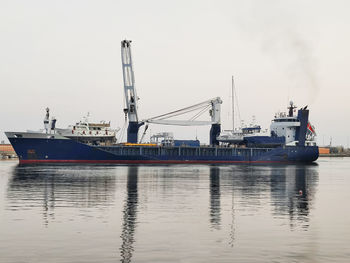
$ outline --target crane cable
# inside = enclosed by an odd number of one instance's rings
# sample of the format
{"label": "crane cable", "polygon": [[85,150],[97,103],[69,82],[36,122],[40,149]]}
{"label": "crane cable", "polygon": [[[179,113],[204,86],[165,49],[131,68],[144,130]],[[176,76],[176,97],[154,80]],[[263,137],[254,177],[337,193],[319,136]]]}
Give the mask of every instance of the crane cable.
{"label": "crane cable", "polygon": [[190,109],[190,107],[167,113],[150,119],[154,120],[156,119],[160,120],[163,120],[167,118],[170,118],[185,114],[189,112],[191,112],[195,110],[200,109],[205,106],[200,105],[202,106],[198,107],[191,107]]}
{"label": "crane cable", "polygon": [[208,108],[212,105],[207,105],[206,107],[201,110],[201,111],[196,114],[191,118],[188,120],[193,121],[203,114],[207,109],[208,111]]}
{"label": "crane cable", "polygon": [[200,109],[205,108],[211,105],[211,104],[214,99],[200,103],[187,107],[174,111],[164,114],[156,116],[152,118],[147,119],[150,120],[162,120],[180,115],[186,114],[186,113],[194,111]]}

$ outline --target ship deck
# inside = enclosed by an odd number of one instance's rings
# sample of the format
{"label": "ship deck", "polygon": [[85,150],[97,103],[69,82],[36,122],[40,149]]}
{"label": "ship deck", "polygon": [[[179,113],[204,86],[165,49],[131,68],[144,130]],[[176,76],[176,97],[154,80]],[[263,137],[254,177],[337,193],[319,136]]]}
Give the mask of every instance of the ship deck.
{"label": "ship deck", "polygon": [[128,146],[117,145],[113,146],[92,146],[99,149],[113,154],[118,156],[157,156],[178,157],[185,157],[183,156],[191,157],[218,157],[241,156],[243,157],[248,156],[257,156],[262,155],[274,149],[272,148],[243,148],[227,147],[215,146],[217,147],[207,146],[192,147],[186,146]]}

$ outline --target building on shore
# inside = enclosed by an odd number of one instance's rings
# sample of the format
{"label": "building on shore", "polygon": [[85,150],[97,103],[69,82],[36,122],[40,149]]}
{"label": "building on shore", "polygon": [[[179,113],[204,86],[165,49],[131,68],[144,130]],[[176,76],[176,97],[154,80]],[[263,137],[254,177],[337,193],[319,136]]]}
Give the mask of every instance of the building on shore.
{"label": "building on shore", "polygon": [[325,157],[349,157],[350,155],[350,150],[348,149],[346,149],[342,146],[326,146],[322,147],[319,147],[319,155]]}
{"label": "building on shore", "polygon": [[15,152],[14,149],[11,144],[2,144],[4,143],[0,144],[0,159],[15,158],[17,157]]}
{"label": "building on shore", "polygon": [[321,155],[326,154],[330,154],[330,147],[319,147],[319,154]]}

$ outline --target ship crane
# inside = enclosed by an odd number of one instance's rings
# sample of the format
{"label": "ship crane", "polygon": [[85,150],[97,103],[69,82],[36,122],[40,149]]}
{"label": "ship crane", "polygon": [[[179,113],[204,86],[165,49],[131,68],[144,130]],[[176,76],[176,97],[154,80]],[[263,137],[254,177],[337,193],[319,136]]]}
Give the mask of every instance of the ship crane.
{"label": "ship crane", "polygon": [[[197,104],[164,114],[147,119],[142,122],[149,123],[167,125],[190,126],[198,126],[205,125],[220,124],[220,111],[222,100],[218,97]],[[169,120],[169,118],[175,117],[186,114],[190,112],[194,112],[197,111],[199,112],[197,113],[188,120]],[[211,117],[211,121],[201,121],[195,120],[200,116],[208,110]]]}
{"label": "ship crane", "polygon": [[[221,121],[220,117],[221,113],[221,108],[222,100],[218,97],[212,99],[187,107],[174,111],[160,115],[144,120],[143,119],[143,123],[154,124],[168,125],[187,126],[194,126],[211,125],[210,136],[210,145],[218,144],[216,138],[220,132],[221,128]],[[172,120],[169,118],[180,116],[191,112],[197,112],[190,119],[186,120]],[[201,115],[208,110],[212,121],[203,121],[195,120]]]}
{"label": "ship crane", "polygon": [[[222,101],[219,97],[215,98],[178,110],[174,111],[141,121],[139,121],[138,114],[138,101],[139,99],[136,92],[131,50],[131,40],[123,40],[121,43],[121,48],[122,66],[124,86],[125,104],[124,112],[126,120],[128,118],[127,142],[132,143],[138,143],[138,132],[140,127],[146,123],[169,125],[191,126],[206,125],[211,125],[210,136],[210,145],[218,145],[219,143],[216,138],[220,134],[221,126],[220,113]],[[169,118],[179,116],[179,115],[200,110],[189,120],[169,120]],[[209,110],[211,121],[196,121],[197,118],[207,110]],[[145,130],[142,136],[141,142],[149,126],[146,125]]]}
{"label": "ship crane", "polygon": [[132,143],[137,143],[138,139],[138,131],[140,127],[145,123],[139,122],[138,115],[138,101],[139,99],[136,92],[135,83],[131,51],[131,40],[123,40],[121,43],[121,48],[122,66],[124,86],[125,104],[124,112],[129,121],[127,133],[127,142]]}

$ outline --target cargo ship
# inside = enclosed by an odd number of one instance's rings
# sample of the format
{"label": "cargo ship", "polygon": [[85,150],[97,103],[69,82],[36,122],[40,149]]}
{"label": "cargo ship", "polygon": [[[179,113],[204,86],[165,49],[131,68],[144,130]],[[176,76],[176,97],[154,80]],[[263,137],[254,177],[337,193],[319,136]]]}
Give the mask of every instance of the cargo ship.
{"label": "cargo ship", "polygon": [[[238,139],[232,140],[221,132],[221,120],[220,115],[222,100],[218,97],[184,108],[139,121],[138,114],[138,98],[135,87],[135,82],[131,52],[131,40],[122,40],[121,49],[125,101],[124,114],[128,124],[127,131],[127,141],[123,143],[116,141],[116,131],[111,131],[109,124],[103,123],[99,124],[79,123],[68,129],[56,129],[56,119],[50,119],[48,108],[44,120],[44,130],[36,132],[4,132],[15,150],[21,164],[58,163],[86,163],[135,164],[148,164],[207,163],[211,164],[220,163],[232,164],[237,163],[293,163],[298,162],[309,163],[317,160],[319,153],[315,138],[316,134],[314,128],[309,121],[309,110],[305,107],[296,110],[296,106],[291,102],[286,113],[282,112],[275,115],[270,127],[270,135],[257,134],[258,126],[243,129]],[[177,140],[169,133],[161,133],[152,136],[153,140],[148,143],[142,143],[144,137],[150,124],[191,126],[210,125],[209,138],[209,144],[204,145],[197,140]],[[185,120],[173,119],[189,112],[197,112],[189,119]],[[196,120],[203,112],[208,112],[211,119],[207,121]],[[139,138],[139,130],[141,126],[145,126],[141,138]]]}

